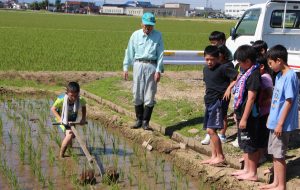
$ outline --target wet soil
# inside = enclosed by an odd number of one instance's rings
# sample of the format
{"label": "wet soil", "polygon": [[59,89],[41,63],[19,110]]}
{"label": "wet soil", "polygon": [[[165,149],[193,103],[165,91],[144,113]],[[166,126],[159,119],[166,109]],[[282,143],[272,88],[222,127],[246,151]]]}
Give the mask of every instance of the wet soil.
{"label": "wet soil", "polygon": [[[109,126],[118,128],[124,136],[138,143],[142,143],[146,139],[152,138],[153,141],[151,145],[159,152],[170,153],[174,163],[189,174],[197,177],[217,186],[217,189],[257,189],[257,186],[261,183],[245,182],[238,181],[228,175],[233,169],[228,167],[224,168],[220,168],[208,166],[204,166],[198,163],[207,156],[191,150],[178,150],[178,143],[177,143],[167,138],[156,132],[151,132],[140,130],[132,130],[128,128],[129,122],[122,119],[122,115],[116,114],[108,113],[98,108],[104,105],[93,105],[87,109],[91,110],[89,117],[103,121]],[[157,99],[180,98],[187,98],[198,104],[203,105],[203,90],[202,73],[195,71],[189,71],[185,72],[169,72],[163,75],[162,81],[165,78],[171,80],[174,85],[165,84],[161,82],[158,90]],[[290,147],[290,150],[288,154],[288,169],[287,173],[288,183],[288,189],[300,189],[300,183],[299,176],[300,166],[299,162],[300,158],[299,139],[299,132],[291,139],[295,139]],[[89,78],[81,82],[88,82],[100,79],[107,76],[120,76],[121,78],[122,73],[98,73],[92,72]],[[230,155],[237,158],[233,161],[237,163],[239,157],[234,148],[229,145],[225,145]],[[23,73],[19,74],[25,79],[29,79],[36,80],[39,75],[33,77]],[[51,77],[47,78],[57,82],[57,78],[55,73],[47,72]],[[67,78],[72,79],[72,74],[66,72],[60,75],[63,78]],[[233,128],[229,130],[228,136],[235,135],[235,129]],[[15,91],[16,89],[0,89],[3,92]],[[6,73],[0,73],[0,77],[7,77]],[[124,88],[129,88],[127,82],[124,82]],[[209,154],[209,149],[206,145],[205,149],[207,154]],[[18,89],[22,93],[27,92],[28,89],[22,90]],[[44,80],[45,83],[50,84],[48,80]],[[84,73],[90,75],[89,71]],[[13,73],[10,77],[14,77]]]}

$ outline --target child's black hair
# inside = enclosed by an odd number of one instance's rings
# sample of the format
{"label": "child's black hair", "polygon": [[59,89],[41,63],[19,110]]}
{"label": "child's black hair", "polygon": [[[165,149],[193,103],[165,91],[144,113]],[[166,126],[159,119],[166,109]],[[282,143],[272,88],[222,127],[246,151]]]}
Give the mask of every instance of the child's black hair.
{"label": "child's black hair", "polygon": [[209,37],[209,41],[213,41],[214,40],[218,41],[223,40],[225,41],[226,39],[225,34],[223,32],[217,31],[213,31],[210,35]]}
{"label": "child's black hair", "polygon": [[243,45],[239,47],[234,54],[234,60],[235,60],[239,61],[244,62],[248,59],[253,63],[256,63],[257,55],[256,51],[252,46],[248,45]]}
{"label": "child's black hair", "polygon": [[263,56],[261,53],[262,50],[264,50],[264,52],[267,52],[268,48],[268,46],[266,42],[262,40],[258,40],[256,41],[252,44],[252,48],[253,46],[257,52],[258,56],[258,57]]}
{"label": "child's black hair", "polygon": [[232,59],[230,54],[228,53],[228,49],[225,45],[222,45],[218,46],[218,47],[220,54],[222,54],[224,56],[224,60],[227,62],[232,61],[229,59]]}
{"label": "child's black hair", "polygon": [[272,70],[270,68],[268,64],[267,59],[265,56],[260,56],[262,57],[258,57],[257,60],[257,61],[259,64],[264,66],[264,69],[265,73],[272,74]]}
{"label": "child's black hair", "polygon": [[267,53],[267,59],[271,59],[271,60],[275,61],[279,58],[283,60],[284,64],[286,64],[287,66],[288,53],[286,48],[282,45],[278,44],[279,45],[276,45],[270,48],[268,52]]}
{"label": "child's black hair", "polygon": [[214,57],[218,58],[220,53],[219,48],[217,46],[209,45],[205,48],[204,52],[204,56],[209,55],[213,57]]}
{"label": "child's black hair", "polygon": [[72,92],[79,93],[80,91],[80,87],[78,83],[76,82],[69,82],[66,89],[67,92]]}

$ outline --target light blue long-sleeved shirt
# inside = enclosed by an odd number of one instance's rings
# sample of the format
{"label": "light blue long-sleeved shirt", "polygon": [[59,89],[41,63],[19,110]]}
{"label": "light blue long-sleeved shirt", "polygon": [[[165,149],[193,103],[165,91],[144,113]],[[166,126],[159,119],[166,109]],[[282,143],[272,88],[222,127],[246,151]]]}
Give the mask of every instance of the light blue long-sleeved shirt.
{"label": "light blue long-sleeved shirt", "polygon": [[164,68],[163,67],[163,55],[164,47],[161,33],[160,32],[156,30],[152,30],[150,34],[148,35],[145,34],[142,29],[135,31],[132,35],[129,41],[128,46],[125,53],[125,57],[123,63],[123,69],[124,71],[128,71],[128,67],[133,64],[134,60],[138,59],[157,60],[157,63],[156,72],[163,72]]}

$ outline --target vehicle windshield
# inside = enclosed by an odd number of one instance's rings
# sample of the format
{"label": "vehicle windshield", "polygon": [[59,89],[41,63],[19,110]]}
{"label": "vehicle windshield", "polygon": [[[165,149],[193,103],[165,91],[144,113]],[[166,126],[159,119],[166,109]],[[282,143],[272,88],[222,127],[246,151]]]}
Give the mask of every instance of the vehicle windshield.
{"label": "vehicle windshield", "polygon": [[237,36],[248,35],[254,35],[255,33],[258,21],[261,11],[260,9],[250,9],[245,12],[238,25],[236,29],[236,34]]}

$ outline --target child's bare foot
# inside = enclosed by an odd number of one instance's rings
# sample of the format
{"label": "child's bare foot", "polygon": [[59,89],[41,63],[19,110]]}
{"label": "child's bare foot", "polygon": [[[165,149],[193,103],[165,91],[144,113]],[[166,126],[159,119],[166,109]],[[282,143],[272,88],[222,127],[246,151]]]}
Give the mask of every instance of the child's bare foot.
{"label": "child's bare foot", "polygon": [[255,175],[248,173],[244,173],[246,174],[239,175],[235,177],[239,180],[241,180],[254,181],[258,181],[258,179],[257,175]]}
{"label": "child's bare foot", "polygon": [[268,184],[261,186],[257,187],[261,190],[268,189],[276,188],[277,184],[271,183],[273,184]]}
{"label": "child's bare foot", "polygon": [[274,188],[270,188],[269,190],[285,190],[285,187],[283,186],[278,186]]}
{"label": "child's bare foot", "polygon": [[210,163],[209,164],[211,165],[223,163],[225,162],[225,161],[224,157],[223,159],[221,158],[217,158],[219,157],[212,159]]}
{"label": "child's bare foot", "polygon": [[248,172],[244,170],[236,170],[235,172],[231,173],[231,176],[237,176],[242,175]]}
{"label": "child's bare foot", "polygon": [[210,163],[213,159],[214,158],[210,158],[210,159],[202,161],[202,162],[199,163],[203,164],[210,164]]}

